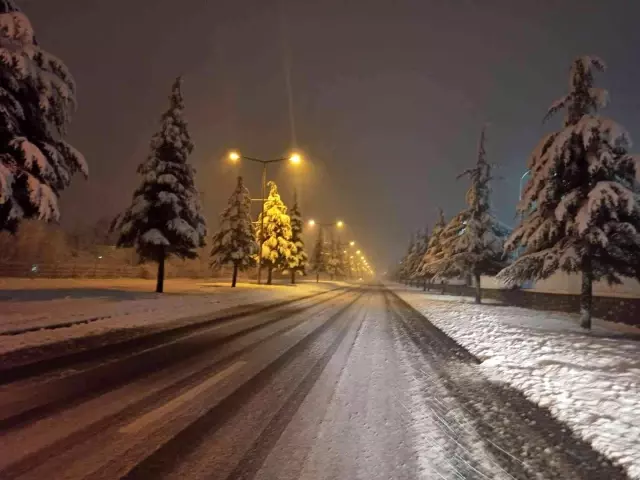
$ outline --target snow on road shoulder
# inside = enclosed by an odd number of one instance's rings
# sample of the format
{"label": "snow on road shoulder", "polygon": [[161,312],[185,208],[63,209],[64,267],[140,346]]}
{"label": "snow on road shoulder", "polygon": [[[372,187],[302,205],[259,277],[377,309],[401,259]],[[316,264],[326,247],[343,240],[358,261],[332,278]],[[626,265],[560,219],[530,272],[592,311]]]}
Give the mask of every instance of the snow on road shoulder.
{"label": "snow on road shoulder", "polygon": [[542,312],[514,307],[494,306],[441,300],[436,296],[392,286],[392,290],[424,315],[434,324],[480,359],[482,369],[491,380],[504,382],[521,391],[533,402],[549,408],[554,416],[567,424],[579,435],[596,449],[626,468],[631,477],[640,479],[640,342],[612,336],[606,328],[596,327],[592,334],[581,331],[569,314]]}
{"label": "snow on road shoulder", "polygon": [[[38,282],[21,289],[15,289],[15,296],[11,296],[12,289],[0,287],[3,298],[0,302],[0,355],[26,348],[45,345],[73,339],[104,334],[108,332],[160,327],[170,322],[216,312],[225,309],[243,305],[292,299],[334,288],[336,284],[301,283],[294,287],[284,285],[272,287],[244,284],[235,289],[218,284],[189,280],[180,281],[175,287],[176,293],[159,295],[140,291],[138,283],[118,280],[101,280],[79,284],[72,281],[57,280],[53,282]],[[85,322],[89,322],[62,328],[48,329],[53,325],[69,322]],[[9,332],[29,328],[42,328],[17,335],[5,335]]]}

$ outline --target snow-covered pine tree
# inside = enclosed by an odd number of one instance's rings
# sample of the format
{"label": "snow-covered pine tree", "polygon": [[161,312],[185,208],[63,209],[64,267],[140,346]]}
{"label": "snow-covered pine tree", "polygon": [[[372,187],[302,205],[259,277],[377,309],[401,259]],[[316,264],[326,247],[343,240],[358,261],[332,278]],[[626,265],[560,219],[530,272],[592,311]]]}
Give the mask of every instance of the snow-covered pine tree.
{"label": "snow-covered pine tree", "polygon": [[442,240],[442,236],[447,224],[444,215],[443,211],[440,207],[439,210],[438,219],[429,238],[426,251],[422,258],[418,274],[427,282],[432,283],[435,273],[432,265],[435,265],[442,257],[443,253]]}
{"label": "snow-covered pine tree", "polygon": [[[267,185],[269,189],[269,195],[264,207],[264,221],[260,213],[257,223],[256,237],[259,243],[262,238],[262,265],[268,269],[268,285],[272,285],[272,274],[274,269],[283,270],[295,266],[297,248],[292,241],[291,219],[287,213],[287,208],[281,199],[276,183],[271,180]],[[261,231],[264,226],[264,235]]]}
{"label": "snow-covered pine tree", "polygon": [[294,200],[293,205],[289,212],[290,214],[292,236],[291,240],[296,248],[294,255],[295,264],[289,268],[291,275],[291,283],[296,284],[296,273],[299,272],[304,275],[308,260],[308,256],[306,252],[304,242],[302,238],[303,230],[303,222],[297,198],[297,193],[294,192]]}
{"label": "snow-covered pine tree", "polygon": [[415,256],[416,236],[415,234],[412,234],[408,245],[407,250],[404,256],[400,261],[399,278],[404,284],[408,284],[410,280],[412,271],[413,264]]}
{"label": "snow-covered pine tree", "polygon": [[331,280],[345,275],[345,266],[343,262],[343,249],[339,240],[337,240],[332,236],[330,244],[329,251],[328,259],[326,268],[327,272],[330,276]]}
{"label": "snow-covered pine tree", "polygon": [[154,261],[158,263],[157,292],[163,292],[165,263],[167,257],[174,256],[181,258],[197,258],[197,248],[204,246],[206,233],[205,220],[201,214],[198,192],[194,183],[194,168],[186,162],[193,149],[193,144],[190,138],[184,116],[184,104],[181,92],[181,79],[179,78],[173,83],[169,108],[162,116],[160,129],[153,137],[151,143],[151,151],[146,161],[138,167],[138,172],[142,179],[142,183],[134,193],[132,204],[115,222],[114,229],[119,232],[118,247],[135,247],[141,261]]}
{"label": "snow-covered pine tree", "polygon": [[504,241],[509,232],[492,214],[490,207],[490,197],[491,165],[486,161],[485,140],[485,130],[483,127],[480,137],[476,167],[465,171],[458,178],[469,176],[472,184],[466,194],[467,208],[452,220],[443,233],[443,258],[437,267],[441,272],[441,276],[456,275],[473,278],[476,288],[475,303],[481,303],[481,275],[496,275],[506,265],[504,253]]}
{"label": "snow-covered pine tree", "polygon": [[422,283],[423,290],[426,290],[427,283],[427,278],[422,274],[423,260],[429,245],[430,236],[428,227],[425,227],[425,229],[418,233],[418,240],[416,249],[416,253],[411,270],[412,270],[412,277]]}
{"label": "snow-covered pine tree", "polygon": [[236,286],[238,271],[244,271],[256,265],[255,255],[259,249],[255,237],[255,231],[250,219],[251,199],[248,189],[244,186],[243,179],[239,175],[237,185],[229,200],[226,208],[220,217],[220,230],[213,236],[211,256],[211,267],[219,267],[226,264],[233,264],[232,287]]}
{"label": "snow-covered pine tree", "polygon": [[63,139],[75,107],[75,83],[66,66],[57,58],[42,49],[36,41],[31,23],[12,0],[1,0],[0,5],[0,230],[15,231],[20,221],[25,218],[34,218],[46,221],[58,219],[60,215],[58,203],[59,193],[68,186],[74,173],[79,171],[88,176],[88,168],[82,155]]}
{"label": "snow-covered pine tree", "polygon": [[346,244],[341,241],[340,237],[338,237],[337,244],[338,257],[339,261],[339,266],[341,274],[344,278],[350,278],[351,274],[350,270],[350,266],[348,256],[348,252]]}
{"label": "snow-covered pine tree", "polygon": [[329,252],[326,252],[325,245],[323,228],[319,228],[318,233],[314,247],[311,260],[311,266],[312,270],[316,275],[316,281],[318,284],[319,280],[320,274],[327,272],[327,257]]}
{"label": "snow-covered pine tree", "polygon": [[411,271],[411,276],[413,279],[420,280],[421,279],[420,270],[423,258],[425,254],[428,247],[429,236],[428,227],[423,230],[419,230],[416,234],[416,243],[414,248],[415,252],[412,260]]}
{"label": "snow-covered pine tree", "polygon": [[604,64],[599,58],[584,56],[573,61],[570,73],[570,92],[551,106],[546,118],[561,110],[566,111],[563,128],[544,137],[530,157],[528,167],[531,173],[518,208],[522,220],[507,242],[506,250],[521,253],[514,263],[500,273],[500,277],[509,283],[518,283],[525,280],[546,278],[558,271],[582,274],[581,309],[581,325],[586,329],[591,327],[592,295],[592,284],[594,280],[606,279],[610,284],[620,283],[620,277],[640,278],[640,215],[639,192],[634,162],[628,152],[631,142],[626,130],[612,120],[596,114],[599,107],[605,107],[608,96],[605,90],[594,87],[593,70],[604,71]]}
{"label": "snow-covered pine tree", "polygon": [[429,263],[425,265],[425,271],[432,279],[439,280],[442,285],[442,290],[444,293],[444,287],[447,279],[462,275],[462,273],[450,259],[455,251],[455,243],[465,228],[468,219],[467,214],[467,210],[463,210],[449,220],[438,236],[438,253],[430,257]]}

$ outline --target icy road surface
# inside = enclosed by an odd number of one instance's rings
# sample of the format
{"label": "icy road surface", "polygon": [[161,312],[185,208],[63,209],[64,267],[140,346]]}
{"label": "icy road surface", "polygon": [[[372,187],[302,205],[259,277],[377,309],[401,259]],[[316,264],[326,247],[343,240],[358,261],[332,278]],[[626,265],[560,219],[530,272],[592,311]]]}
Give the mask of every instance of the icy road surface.
{"label": "icy road surface", "polygon": [[625,479],[624,474],[541,409],[510,388],[487,381],[474,358],[397,297],[380,287],[342,288],[268,310],[203,325],[184,333],[167,331],[148,339],[142,338],[80,355],[19,367],[0,376],[0,478],[49,479],[312,479]]}

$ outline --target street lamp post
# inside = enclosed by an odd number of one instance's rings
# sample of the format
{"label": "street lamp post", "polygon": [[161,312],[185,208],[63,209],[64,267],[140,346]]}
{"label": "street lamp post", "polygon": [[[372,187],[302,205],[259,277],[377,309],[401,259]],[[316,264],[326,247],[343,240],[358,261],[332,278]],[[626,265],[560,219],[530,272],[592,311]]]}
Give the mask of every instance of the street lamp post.
{"label": "street lamp post", "polygon": [[261,208],[261,222],[258,257],[257,284],[261,284],[262,258],[262,252],[264,240],[264,219],[266,199],[267,166],[272,163],[277,163],[285,161],[288,161],[295,165],[299,164],[302,160],[300,154],[294,153],[287,157],[265,160],[242,155],[235,151],[229,152],[229,158],[232,162],[236,162],[242,159],[253,162],[258,163],[262,165],[262,170],[261,187],[262,191]]}

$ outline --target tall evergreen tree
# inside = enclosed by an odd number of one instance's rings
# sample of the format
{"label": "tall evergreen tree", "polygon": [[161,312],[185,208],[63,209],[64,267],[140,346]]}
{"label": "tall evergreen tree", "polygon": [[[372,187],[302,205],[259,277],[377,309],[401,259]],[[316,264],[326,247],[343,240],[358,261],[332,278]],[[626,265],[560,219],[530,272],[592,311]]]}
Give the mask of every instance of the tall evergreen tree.
{"label": "tall evergreen tree", "polygon": [[426,279],[431,279],[434,275],[434,271],[430,266],[435,264],[442,258],[442,251],[441,236],[447,224],[444,215],[443,211],[440,207],[438,217],[428,241],[426,250],[422,258],[418,271],[418,275]]}
{"label": "tall evergreen tree", "polygon": [[443,286],[443,291],[447,279],[454,277],[460,276],[464,273],[454,263],[450,261],[455,248],[455,243],[466,227],[468,219],[468,210],[464,210],[453,217],[452,217],[440,232],[437,239],[437,248],[427,255],[429,258],[429,263],[425,264],[424,270],[433,278],[440,281]]}
{"label": "tall evergreen tree", "polygon": [[250,219],[251,199],[248,189],[244,186],[243,179],[239,176],[237,182],[237,186],[229,199],[227,207],[220,217],[220,229],[213,237],[211,256],[211,267],[219,267],[226,264],[233,264],[232,287],[236,287],[238,271],[244,271],[256,265],[255,255],[258,251],[258,246],[256,242],[254,229]]}
{"label": "tall evergreen tree", "polygon": [[330,243],[326,268],[327,272],[330,276],[331,280],[346,275],[345,266],[343,262],[343,249],[340,241],[332,236]]}
{"label": "tall evergreen tree", "polygon": [[321,273],[327,273],[327,257],[329,252],[326,251],[325,244],[323,229],[319,228],[311,260],[311,266],[312,270],[316,275],[316,282],[319,282],[319,278]]}
{"label": "tall evergreen tree", "polygon": [[517,283],[529,279],[544,279],[559,270],[582,275],[581,305],[581,326],[591,328],[593,280],[605,279],[611,284],[621,283],[621,277],[640,278],[640,209],[638,185],[634,161],[628,152],[631,142],[626,130],[612,120],[596,114],[599,107],[605,107],[608,96],[605,90],[594,87],[593,70],[604,71],[604,64],[599,58],[584,56],[573,61],[570,73],[570,90],[567,95],[554,103],[549,110],[547,118],[557,112],[565,110],[563,128],[544,137],[531,155],[528,164],[531,174],[518,207],[523,219],[511,236],[506,246],[507,250],[521,253],[514,263],[501,272],[500,277],[510,283]]}
{"label": "tall evergreen tree", "polygon": [[290,213],[292,236],[291,240],[296,248],[292,261],[292,265],[289,269],[291,274],[291,283],[296,284],[296,274],[299,272],[304,275],[308,260],[308,256],[306,252],[304,242],[302,237],[303,233],[303,222],[297,198],[297,193],[294,193],[294,201],[289,213]]}
{"label": "tall evergreen tree", "polygon": [[418,230],[415,235],[415,242],[412,256],[411,257],[411,264],[408,269],[410,273],[410,277],[413,279],[420,279],[420,267],[425,253],[428,246],[428,238],[429,240],[428,228],[424,230]]}
{"label": "tall evergreen tree", "polygon": [[412,234],[405,254],[400,263],[399,276],[401,281],[406,284],[408,283],[411,277],[413,265],[414,265],[416,242],[416,235]]}
{"label": "tall evergreen tree", "polygon": [[341,241],[340,237],[338,237],[337,244],[337,253],[339,262],[341,275],[345,278],[350,278],[351,274],[350,266],[348,256],[347,244]]}
{"label": "tall evergreen tree", "polygon": [[11,0],[1,0],[0,5],[0,230],[15,231],[20,221],[25,218],[34,218],[46,221],[58,219],[60,215],[58,200],[61,191],[68,186],[74,173],[80,172],[88,176],[88,168],[82,155],[63,139],[76,106],[75,99],[76,85],[66,66],[57,58],[42,49],[36,41],[33,28],[29,20]]}
{"label": "tall evergreen tree", "polygon": [[[256,236],[258,240],[262,239],[262,265],[268,269],[268,277],[267,284],[272,285],[272,273],[274,269],[283,270],[295,266],[297,248],[292,241],[292,233],[291,220],[287,212],[287,208],[281,199],[276,183],[272,181],[268,182],[269,194],[264,209],[264,221],[261,213],[258,219]],[[261,230],[264,226],[264,234]]]}
{"label": "tall evergreen tree", "polygon": [[151,143],[151,152],[146,160],[138,168],[138,172],[142,179],[142,183],[134,193],[132,204],[115,222],[114,228],[119,231],[118,247],[135,247],[141,260],[158,262],[158,270],[156,292],[163,292],[166,257],[172,256],[183,258],[197,258],[197,248],[204,246],[206,232],[205,221],[200,212],[199,196],[194,183],[194,168],[186,162],[194,148],[184,118],[184,104],[181,92],[181,79],[179,78],[173,83],[169,109],[162,115],[160,129],[153,137]]}
{"label": "tall evergreen tree", "polygon": [[467,208],[452,220],[443,235],[446,240],[443,244],[443,258],[437,267],[448,274],[474,278],[476,289],[475,303],[481,303],[481,275],[496,275],[506,264],[503,251],[504,241],[508,232],[492,214],[490,207],[490,197],[491,165],[486,161],[485,140],[485,131],[483,127],[480,137],[476,167],[465,171],[458,177],[467,176],[471,178],[471,184],[466,196]]}
{"label": "tall evergreen tree", "polygon": [[430,235],[428,227],[425,227],[425,229],[418,233],[418,241],[416,249],[416,254],[413,262],[412,271],[412,277],[421,281],[422,282],[423,290],[426,290],[427,277],[424,276],[422,272],[424,256],[425,256],[428,249],[430,239]]}

